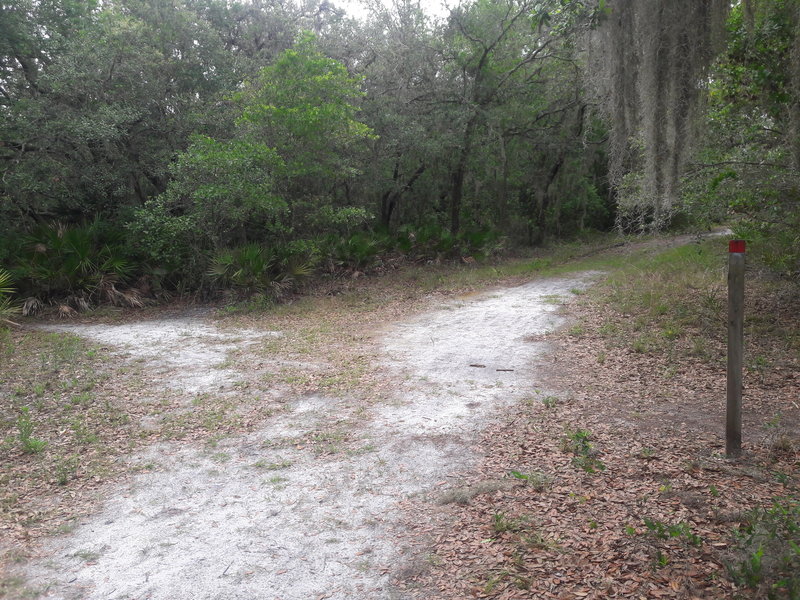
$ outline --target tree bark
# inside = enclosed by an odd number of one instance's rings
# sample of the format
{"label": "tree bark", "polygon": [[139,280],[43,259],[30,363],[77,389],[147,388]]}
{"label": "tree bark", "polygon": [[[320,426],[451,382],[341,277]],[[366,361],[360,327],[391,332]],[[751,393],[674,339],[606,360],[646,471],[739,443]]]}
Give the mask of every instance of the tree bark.
{"label": "tree bark", "polygon": [[403,195],[411,189],[417,180],[426,171],[426,165],[421,163],[405,184],[398,189],[396,185],[399,178],[399,163],[395,165],[393,180],[395,184],[394,188],[385,192],[381,200],[381,224],[388,229],[391,225],[392,218],[395,213],[400,200]]}
{"label": "tree bark", "polygon": [[450,229],[452,234],[456,235],[460,229],[460,214],[463,197],[463,189],[467,163],[473,142],[474,132],[477,122],[478,116],[477,112],[474,112],[467,123],[463,137],[463,141],[459,157],[451,177],[452,185],[450,209],[450,216],[451,224]]}

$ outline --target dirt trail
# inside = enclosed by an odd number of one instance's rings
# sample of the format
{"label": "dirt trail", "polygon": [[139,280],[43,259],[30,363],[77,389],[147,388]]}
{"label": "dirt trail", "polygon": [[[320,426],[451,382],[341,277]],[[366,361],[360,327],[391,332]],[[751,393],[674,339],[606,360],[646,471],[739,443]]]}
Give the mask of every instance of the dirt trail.
{"label": "dirt trail", "polygon": [[48,330],[72,333],[89,338],[104,345],[117,348],[123,356],[146,361],[154,376],[159,376],[164,386],[191,394],[195,394],[230,386],[237,378],[237,369],[225,367],[227,356],[230,351],[249,347],[257,344],[264,338],[281,336],[281,332],[247,330],[221,331],[205,318],[209,315],[203,311],[197,315],[155,320],[149,320],[117,325],[55,325],[45,326]]}
{"label": "dirt trail", "polygon": [[[47,548],[48,558],[26,567],[31,585],[46,589],[45,598],[128,599],[384,599],[404,597],[390,583],[404,565],[415,558],[396,544],[392,529],[399,524],[401,500],[417,494],[436,496],[451,473],[466,469],[475,459],[469,445],[492,416],[532,392],[536,382],[535,361],[547,348],[530,338],[560,325],[559,300],[588,285],[595,274],[588,273],[571,278],[551,279],[461,299],[387,329],[377,361],[395,384],[393,401],[359,412],[347,398],[307,397],[288,401],[288,410],[273,417],[257,432],[221,440],[215,448],[165,442],[132,459],[133,463],[152,467],[115,491],[99,511]],[[219,388],[237,377],[236,364],[215,369],[230,349],[256,345],[280,332],[219,330],[204,316],[133,324],[59,327],[119,347],[121,352],[163,369],[163,387],[180,387],[190,393]],[[296,442],[309,432],[330,431],[333,444],[341,423],[347,423],[348,450],[320,455]]]}

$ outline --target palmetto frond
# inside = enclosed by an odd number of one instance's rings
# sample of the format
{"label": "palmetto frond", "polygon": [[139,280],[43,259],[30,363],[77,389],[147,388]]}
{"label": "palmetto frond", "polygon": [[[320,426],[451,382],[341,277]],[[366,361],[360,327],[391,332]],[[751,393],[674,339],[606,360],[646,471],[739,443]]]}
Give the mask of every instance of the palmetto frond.
{"label": "palmetto frond", "polygon": [[10,273],[0,268],[0,320],[9,323],[8,318],[20,312],[20,307],[9,297],[16,291],[12,286],[12,279]]}

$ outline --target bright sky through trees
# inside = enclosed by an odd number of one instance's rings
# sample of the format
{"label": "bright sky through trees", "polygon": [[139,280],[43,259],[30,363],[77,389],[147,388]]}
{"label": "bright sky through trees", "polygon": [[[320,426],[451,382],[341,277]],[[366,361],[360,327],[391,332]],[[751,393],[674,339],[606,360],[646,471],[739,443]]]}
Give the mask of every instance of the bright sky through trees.
{"label": "bright sky through trees", "polygon": [[[338,7],[342,8],[350,15],[363,21],[369,13],[368,5],[374,3],[367,0],[338,0],[333,3]],[[454,2],[446,0],[420,0],[419,4],[427,15],[437,19],[445,18],[449,11],[448,4],[455,5]],[[376,0],[386,6],[391,1],[383,0]]]}

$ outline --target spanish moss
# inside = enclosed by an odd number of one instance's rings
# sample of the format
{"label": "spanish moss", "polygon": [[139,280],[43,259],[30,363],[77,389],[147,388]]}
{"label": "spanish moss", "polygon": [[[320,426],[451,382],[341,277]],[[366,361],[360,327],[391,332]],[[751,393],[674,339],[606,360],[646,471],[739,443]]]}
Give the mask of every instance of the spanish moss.
{"label": "spanish moss", "polygon": [[695,137],[706,85],[706,72],[722,39],[729,2],[718,0],[699,2],[695,0],[620,0],[608,3],[608,17],[594,34],[592,49],[594,71],[597,79],[595,86],[606,100],[605,106],[612,123],[610,179],[619,196],[618,226],[626,230],[658,230],[668,224],[678,200],[680,175]]}

